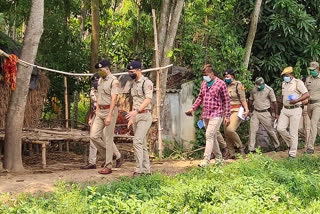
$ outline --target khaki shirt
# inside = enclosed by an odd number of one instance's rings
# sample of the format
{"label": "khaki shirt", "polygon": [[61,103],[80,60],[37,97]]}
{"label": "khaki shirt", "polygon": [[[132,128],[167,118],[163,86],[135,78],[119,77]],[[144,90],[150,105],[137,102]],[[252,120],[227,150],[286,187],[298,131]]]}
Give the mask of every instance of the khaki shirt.
{"label": "khaki shirt", "polygon": [[115,95],[119,94],[119,83],[116,77],[111,74],[110,74],[104,79],[100,78],[98,86],[97,103],[100,105],[110,105],[111,103],[111,95]]}
{"label": "khaki shirt", "polygon": [[[146,77],[142,76],[141,77],[138,81],[133,81],[132,87],[131,90],[131,94],[133,98],[133,109],[138,109],[143,102],[144,100],[148,98],[152,100],[153,94],[153,82]],[[145,109],[147,110],[151,110],[151,102]],[[143,85],[143,89],[142,87]]]}
{"label": "khaki shirt", "polygon": [[[228,91],[230,99],[230,104],[232,105],[236,105],[241,104],[241,101],[246,101],[245,90],[244,86],[243,85],[240,81],[234,81],[228,85]],[[238,94],[237,92],[238,90]]]}
{"label": "khaki shirt", "polygon": [[273,89],[267,85],[265,83],[265,87],[264,90],[259,91],[257,87],[254,87],[251,92],[250,95],[249,100],[252,100],[253,102],[254,108],[258,110],[265,110],[270,108],[271,106],[271,102],[275,102],[276,101],[276,97]]}
{"label": "khaki shirt", "polygon": [[307,77],[306,82],[307,83],[305,83],[310,95],[310,100],[320,100],[320,76],[316,76],[318,77]]}
{"label": "khaki shirt", "polygon": [[[284,82],[282,83],[282,87],[283,105],[286,106],[292,106],[292,105],[288,99],[289,95],[294,95],[296,98],[297,100],[302,95],[308,92],[308,91],[304,84],[301,80],[293,78],[289,83]],[[301,102],[300,102],[299,102],[294,105],[301,104]]]}

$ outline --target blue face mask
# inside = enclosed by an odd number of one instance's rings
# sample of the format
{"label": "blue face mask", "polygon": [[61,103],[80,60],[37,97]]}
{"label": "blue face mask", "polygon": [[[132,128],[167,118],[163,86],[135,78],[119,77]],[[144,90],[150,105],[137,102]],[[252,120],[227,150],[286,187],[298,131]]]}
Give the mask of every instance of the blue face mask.
{"label": "blue face mask", "polygon": [[291,78],[287,76],[283,77],[283,78],[286,83],[289,83],[291,80]]}
{"label": "blue face mask", "polygon": [[265,85],[260,85],[262,86],[258,87],[258,90],[261,91],[265,89]]}
{"label": "blue face mask", "polygon": [[211,82],[211,78],[208,76],[203,76],[204,81],[209,82]]}
{"label": "blue face mask", "polygon": [[232,79],[230,78],[226,78],[224,79],[227,84],[230,84],[232,81]]}

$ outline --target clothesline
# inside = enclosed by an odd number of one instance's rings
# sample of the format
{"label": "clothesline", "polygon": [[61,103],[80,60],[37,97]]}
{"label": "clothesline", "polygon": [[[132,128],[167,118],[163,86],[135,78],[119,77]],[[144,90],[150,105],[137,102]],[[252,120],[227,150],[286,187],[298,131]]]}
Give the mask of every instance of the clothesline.
{"label": "clothesline", "polygon": [[[94,74],[92,73],[74,73],[61,71],[44,67],[32,64],[27,62],[20,59],[17,61],[25,66],[31,66],[39,69],[44,70],[61,74],[71,76],[91,76]],[[173,66],[173,64],[172,64],[162,67],[153,68],[142,70],[143,73],[165,69]],[[10,57],[9,56],[9,55],[0,49],[0,56]],[[112,75],[116,76],[119,76],[125,74],[127,74],[127,72],[123,72],[119,73],[115,73]]]}

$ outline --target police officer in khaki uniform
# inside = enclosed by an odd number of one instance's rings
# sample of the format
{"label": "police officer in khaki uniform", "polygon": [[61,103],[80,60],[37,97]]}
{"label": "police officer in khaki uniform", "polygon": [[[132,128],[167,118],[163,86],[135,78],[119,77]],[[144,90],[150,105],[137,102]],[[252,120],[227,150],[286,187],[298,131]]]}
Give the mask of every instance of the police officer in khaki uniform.
{"label": "police officer in khaki uniform", "polygon": [[255,86],[252,90],[250,94],[249,101],[249,109],[253,110],[250,122],[250,127],[249,148],[249,152],[255,152],[256,136],[260,124],[265,128],[274,143],[275,151],[280,151],[279,149],[280,143],[273,126],[273,120],[270,112],[271,102],[274,110],[275,119],[279,119],[278,112],[278,107],[276,97],[274,92],[272,88],[267,85],[262,77],[258,77],[255,81]]}
{"label": "police officer in khaki uniform", "polygon": [[[91,79],[92,85],[92,87],[90,93],[91,103],[93,103],[93,107],[91,110],[88,123],[91,127],[92,125],[96,115],[97,97],[98,90],[98,86],[101,81],[100,77],[98,73],[95,73]],[[90,164],[91,163],[96,163],[97,155],[97,150],[96,146],[92,143],[90,143],[89,151],[89,165],[80,168],[83,169],[87,169],[96,168],[95,165]],[[113,157],[115,157],[116,161],[116,162],[115,168],[120,168],[121,166],[124,162],[124,160],[122,156],[114,142],[113,143]],[[118,110],[115,110],[115,117],[117,118],[118,114]],[[106,131],[102,131],[102,138],[105,139],[104,135]],[[103,153],[99,155],[102,155],[105,160],[105,152],[101,152]],[[102,168],[105,164],[105,161],[101,166]],[[104,149],[105,151],[105,145],[103,145]]]}
{"label": "police officer in khaki uniform", "polygon": [[[303,138],[305,143],[307,149],[307,145],[310,134],[311,125],[311,121],[309,117],[307,109],[307,105],[304,104],[302,110],[302,114],[299,125],[298,134],[299,137]],[[309,102],[307,100],[307,99],[305,101]]]}
{"label": "police officer in khaki uniform", "polygon": [[141,72],[141,63],[138,61],[131,61],[127,67],[129,75],[134,81],[133,82],[131,90],[131,94],[133,99],[133,110],[128,113],[126,117],[129,121],[128,123],[128,127],[133,125],[134,134],[133,145],[135,150],[136,160],[137,165],[135,170],[133,174],[134,177],[145,174],[150,175],[151,173],[149,156],[147,143],[146,136],[152,122],[151,108],[151,104],[153,95],[153,83],[148,78],[143,76]]}
{"label": "police officer in khaki uniform", "polygon": [[[309,94],[307,89],[302,81],[294,78],[293,73],[293,67],[286,67],[281,74],[283,77],[284,81],[282,85],[282,91],[283,107],[281,111],[278,123],[277,129],[279,133],[289,148],[289,153],[288,151],[289,158],[295,158],[297,150],[298,144],[298,134],[299,122],[301,118],[302,113],[302,109],[301,107],[302,101],[308,98]],[[289,127],[289,133],[287,130]]]}
{"label": "police officer in khaki uniform", "polygon": [[244,108],[244,117],[247,117],[249,113],[248,107],[245,94],[245,89],[243,85],[240,81],[235,80],[235,75],[233,70],[229,69],[224,73],[224,79],[228,87],[228,92],[230,97],[231,111],[230,123],[229,125],[224,127],[224,131],[225,137],[227,144],[232,152],[234,149],[234,145],[235,145],[241,155],[245,155],[244,148],[239,136],[236,132],[236,131],[239,126],[242,120],[238,117],[238,113],[241,106]]}
{"label": "police officer in khaki uniform", "polygon": [[[98,70],[99,74],[101,78],[98,88],[97,98],[96,115],[90,131],[90,143],[93,143],[100,153],[106,152],[105,164],[102,170],[98,171],[101,174],[108,174],[112,173],[112,163],[113,147],[112,149],[113,142],[114,130],[117,117],[116,118],[117,111],[116,104],[119,87],[119,83],[116,77],[111,74],[110,66],[110,62],[106,60],[103,60],[95,66]],[[102,133],[104,131],[104,140],[102,137]],[[88,163],[94,165],[97,163]]]}
{"label": "police officer in khaki uniform", "polygon": [[317,126],[320,119],[320,76],[319,63],[317,62],[311,62],[309,68],[311,76],[307,77],[306,82],[306,86],[309,92],[310,96],[308,107],[308,114],[311,120],[311,124],[310,135],[308,140],[306,153],[310,154],[314,153],[314,144],[316,139],[317,133]]}

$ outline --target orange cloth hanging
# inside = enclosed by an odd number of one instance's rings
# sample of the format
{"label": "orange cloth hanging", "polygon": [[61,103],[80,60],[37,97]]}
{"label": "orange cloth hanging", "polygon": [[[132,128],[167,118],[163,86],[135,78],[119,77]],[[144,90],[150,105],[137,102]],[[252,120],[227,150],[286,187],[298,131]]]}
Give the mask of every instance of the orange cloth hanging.
{"label": "orange cloth hanging", "polygon": [[10,57],[9,58],[5,58],[3,64],[3,70],[5,73],[5,80],[7,84],[7,85],[11,86],[11,90],[15,90],[16,86],[17,68],[18,57],[16,55],[12,54],[8,56]]}

